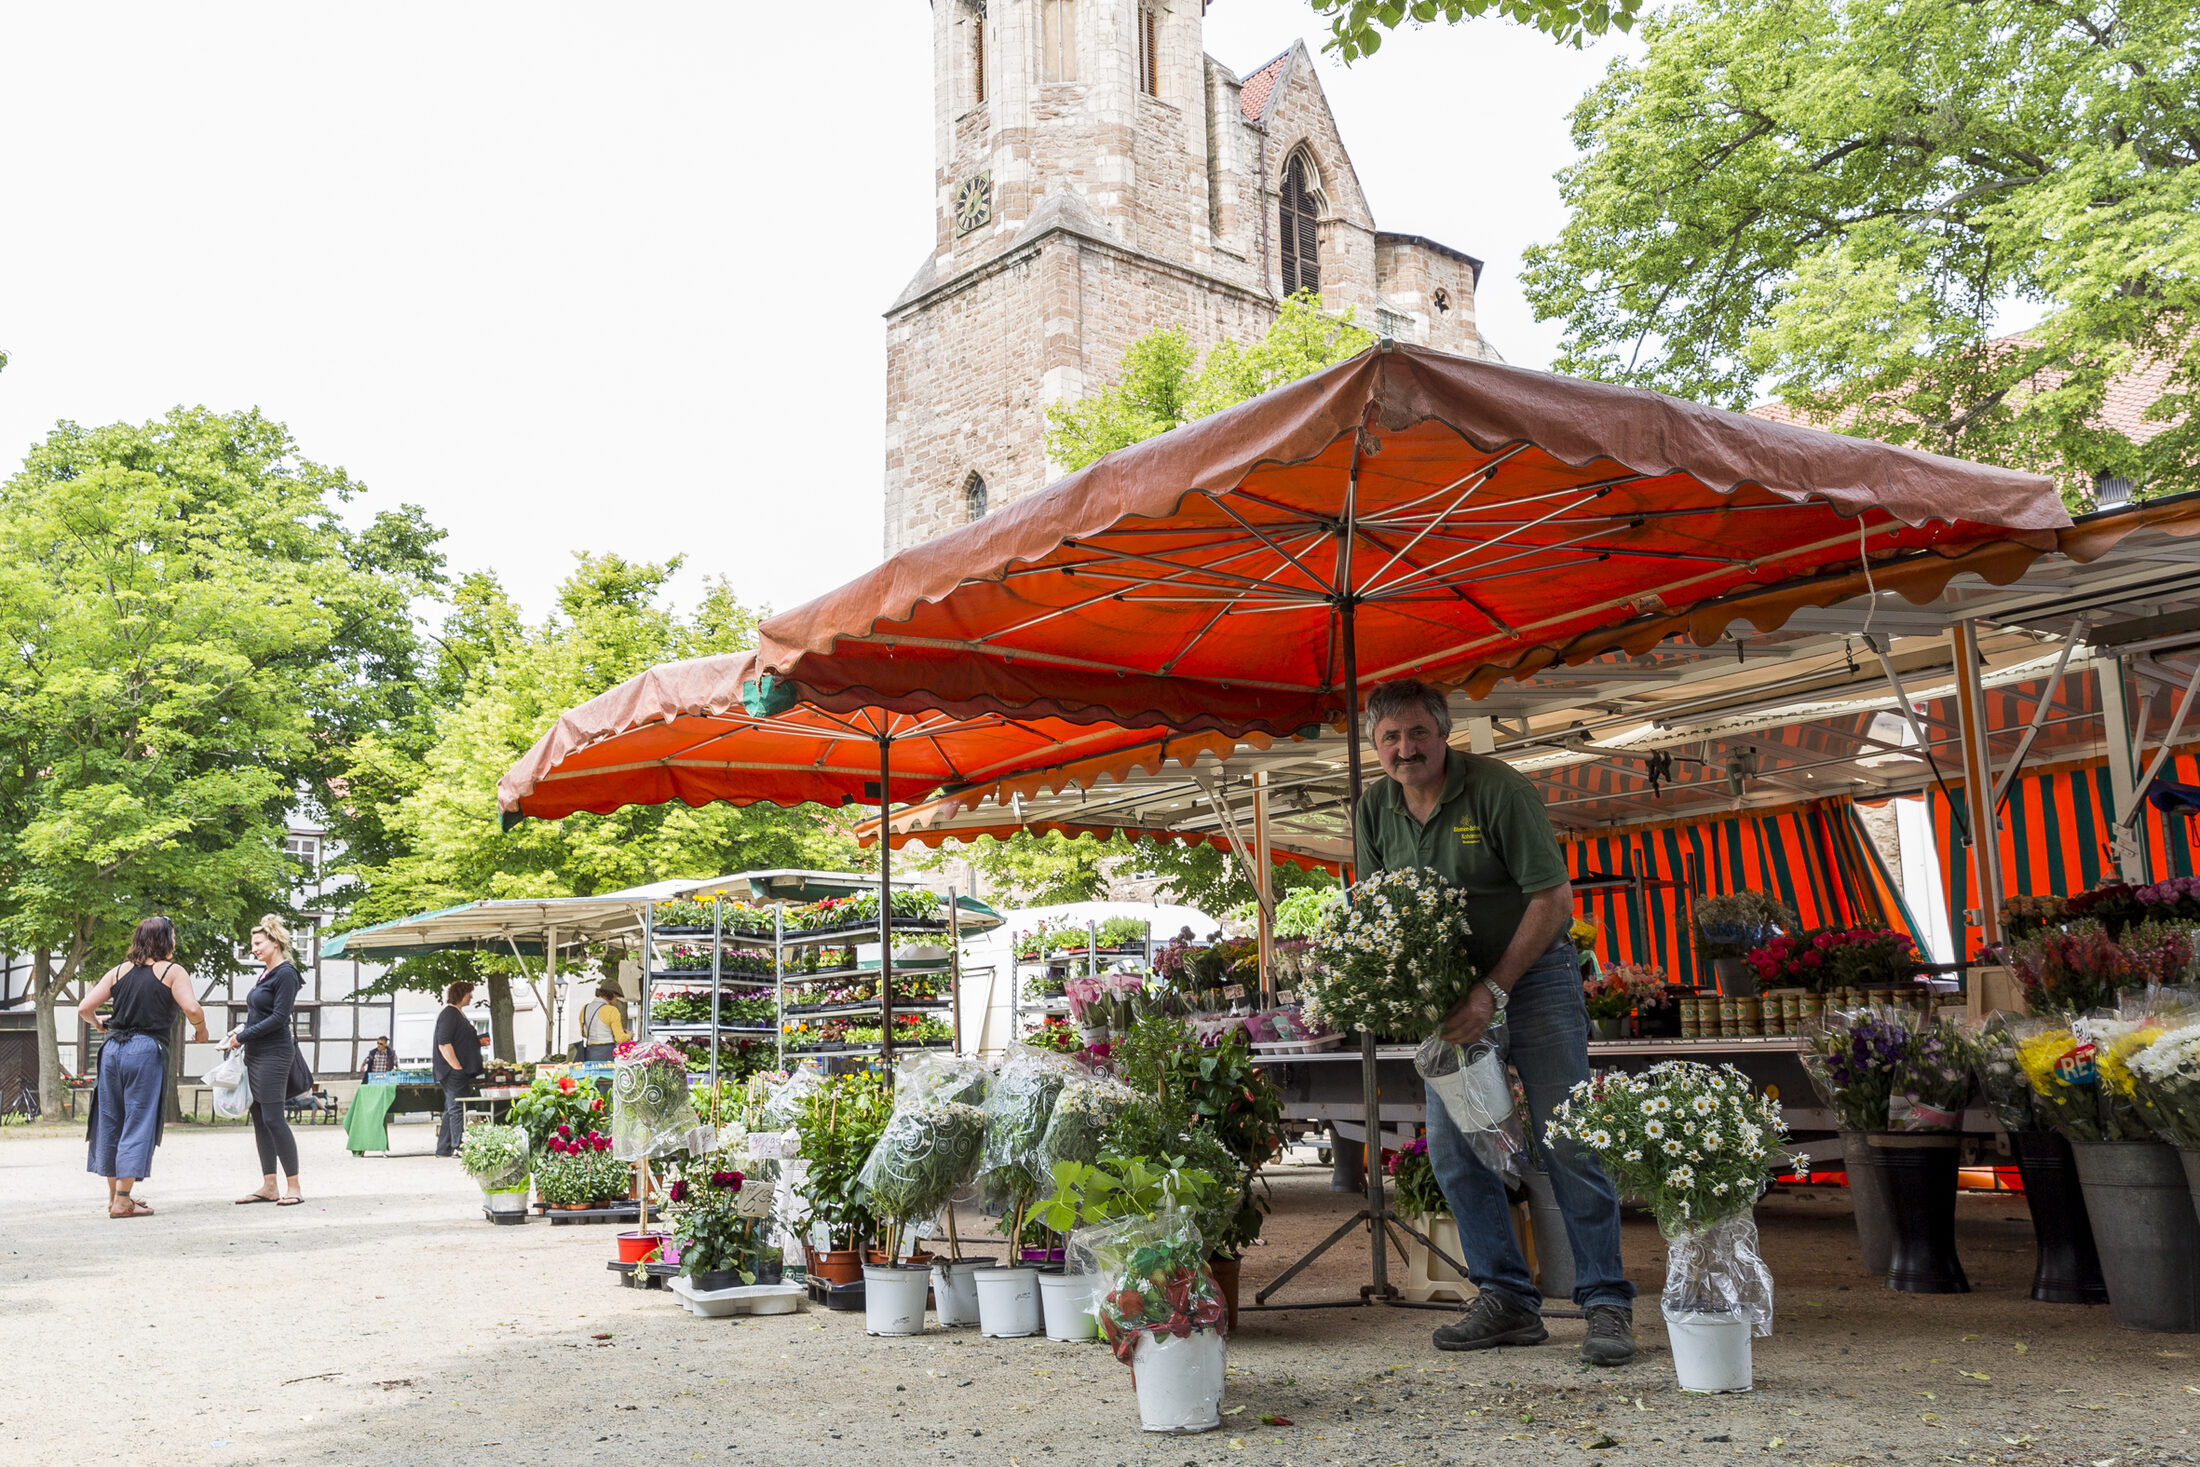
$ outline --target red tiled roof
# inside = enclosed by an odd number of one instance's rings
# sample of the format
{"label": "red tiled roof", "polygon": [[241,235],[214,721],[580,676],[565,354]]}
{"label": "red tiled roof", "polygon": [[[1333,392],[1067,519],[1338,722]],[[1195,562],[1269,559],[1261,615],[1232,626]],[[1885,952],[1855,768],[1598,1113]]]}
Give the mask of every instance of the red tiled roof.
{"label": "red tiled roof", "polygon": [[1288,49],[1244,79],[1241,92],[1241,111],[1249,121],[1259,122],[1290,53]]}

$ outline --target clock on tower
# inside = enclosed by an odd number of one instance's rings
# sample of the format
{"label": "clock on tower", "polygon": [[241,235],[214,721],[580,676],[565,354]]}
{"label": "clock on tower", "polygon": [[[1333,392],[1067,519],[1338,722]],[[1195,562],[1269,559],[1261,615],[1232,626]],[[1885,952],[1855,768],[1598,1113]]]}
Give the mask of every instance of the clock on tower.
{"label": "clock on tower", "polygon": [[989,223],[991,215],[991,186],[990,171],[973,176],[963,183],[957,191],[954,202],[955,232],[959,238]]}

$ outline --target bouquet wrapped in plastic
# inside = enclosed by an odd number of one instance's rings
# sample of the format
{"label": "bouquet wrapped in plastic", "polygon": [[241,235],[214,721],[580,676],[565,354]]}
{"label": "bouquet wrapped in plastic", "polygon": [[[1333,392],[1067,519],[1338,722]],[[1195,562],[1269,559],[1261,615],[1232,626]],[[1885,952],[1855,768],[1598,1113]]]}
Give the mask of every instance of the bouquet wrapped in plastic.
{"label": "bouquet wrapped in plastic", "polygon": [[1487,1037],[1466,1049],[1431,1035],[1417,1050],[1414,1063],[1428,1093],[1435,1095],[1476,1156],[1501,1177],[1516,1175],[1522,1170],[1525,1145],[1503,1056],[1495,1042]]}
{"label": "bouquet wrapped in plastic", "polygon": [[1997,1013],[1985,1024],[1976,1041],[1976,1072],[1979,1094],[2001,1125],[2010,1132],[2031,1132],[2045,1129],[2036,1107],[2032,1090],[2018,1061],[2018,1036],[2005,1014]]}
{"label": "bouquet wrapped in plastic", "polygon": [[890,1259],[900,1258],[903,1231],[911,1224],[928,1221],[975,1175],[983,1152],[987,1122],[981,1108],[961,1101],[905,1097],[898,1102],[858,1176],[868,1209],[882,1222],[884,1247]]}
{"label": "bouquet wrapped in plastic", "polygon": [[2128,1016],[2075,1020],[2072,1030],[2093,1045],[2104,1139],[2115,1141],[2150,1140],[2161,1134],[2166,1118],[2150,1090],[2141,1091],[2131,1062],[2171,1030],[2169,1018],[2162,1012],[2137,1008]]}
{"label": "bouquet wrapped in plastic", "polygon": [[1805,1070],[1827,1105],[1836,1111],[1841,1130],[1867,1132],[1888,1130],[1897,1074],[1908,1047],[1911,1032],[1899,1009],[1866,1008],[1829,1013],[1809,1038],[1802,1059]]}
{"label": "bouquet wrapped in plastic", "polygon": [[1961,1129],[1963,1112],[1971,1097],[1979,1051],[1975,1041],[1950,1024],[1928,1024],[1917,1027],[1909,1036],[1895,1068],[1894,1095],[1890,1097],[1890,1125],[1894,1130],[1916,1132],[1951,1132]]}
{"label": "bouquet wrapped in plastic", "polygon": [[2189,1022],[2177,1027],[2165,1028],[2126,1061],[2138,1095],[2147,1102],[2155,1129],[2160,1138],[2182,1148],[2200,1149],[2200,1022]]}
{"label": "bouquet wrapped in plastic", "polygon": [[802,1101],[822,1086],[823,1078],[817,1071],[799,1068],[766,1093],[751,1128],[758,1132],[781,1133],[793,1129],[800,1115]]}
{"label": "bouquet wrapped in plastic", "polygon": [[895,1092],[897,1102],[936,1100],[976,1106],[982,1105],[992,1071],[987,1063],[978,1058],[934,1051],[914,1053],[902,1059],[896,1069]]}
{"label": "bouquet wrapped in plastic", "polygon": [[668,1044],[654,1042],[634,1045],[616,1058],[613,1076],[613,1151],[618,1160],[632,1162],[682,1151],[708,1150],[710,1130],[702,1125],[691,1100],[685,1056]]}
{"label": "bouquet wrapped in plastic", "polygon": [[1110,1130],[1126,1108],[1139,1099],[1138,1093],[1120,1081],[1098,1075],[1073,1077],[1062,1087],[1038,1147],[1037,1163],[1042,1176],[1052,1180],[1057,1164],[1066,1161],[1088,1164],[1098,1161],[1108,1141]]}
{"label": "bouquet wrapped in plastic", "polygon": [[2096,1141],[2110,1139],[2104,1131],[2095,1045],[2077,1031],[2073,1020],[2060,1016],[2024,1021],[2016,1027],[2016,1060],[2034,1096],[2041,1115],[2073,1140]]}
{"label": "bouquet wrapped in plastic", "polygon": [[1008,1214],[1011,1246],[1017,1246],[1028,1209],[1049,1183],[1048,1175],[1041,1163],[1040,1146],[1062,1088],[1080,1068],[1063,1056],[1021,1045],[1013,1046],[988,1086],[984,1097],[985,1139],[979,1177],[989,1194],[1003,1204]]}
{"label": "bouquet wrapped in plastic", "polygon": [[[1205,1241],[1189,1213],[1171,1207],[1159,1212],[1076,1229],[1071,1236],[1067,1255],[1071,1272],[1094,1274],[1100,1331],[1120,1361],[1137,1367],[1142,1344],[1207,1336],[1213,1340],[1213,1393],[1205,1404],[1206,1427],[1217,1424],[1223,1372],[1222,1341],[1227,1332],[1225,1301],[1205,1261]],[[1189,1421],[1176,1429],[1203,1429]]]}
{"label": "bouquet wrapped in plastic", "polygon": [[[1594,1156],[1623,1193],[1646,1200],[1669,1242],[1668,1270],[1661,1302],[1667,1318],[1701,1315],[1745,1316],[1758,1336],[1770,1335],[1772,1318],[1772,1279],[1759,1253],[1752,1209],[1762,1191],[1782,1129],[1780,1106],[1733,1066],[1711,1067],[1686,1061],[1666,1061],[1639,1075],[1608,1074],[1580,1083],[1555,1111],[1547,1131],[1552,1145],[1571,1144]],[[1788,1165],[1805,1168],[1808,1158],[1798,1157]]]}

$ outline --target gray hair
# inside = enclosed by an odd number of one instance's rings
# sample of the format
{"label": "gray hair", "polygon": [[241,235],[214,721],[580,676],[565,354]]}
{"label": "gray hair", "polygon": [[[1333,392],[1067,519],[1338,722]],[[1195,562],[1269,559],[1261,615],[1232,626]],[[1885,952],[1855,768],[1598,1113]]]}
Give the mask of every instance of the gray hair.
{"label": "gray hair", "polygon": [[1425,709],[1439,736],[1448,738],[1453,722],[1444,693],[1432,686],[1415,678],[1402,678],[1379,684],[1368,697],[1363,714],[1363,726],[1366,737],[1372,740],[1377,725],[1384,720],[1407,714],[1417,709]]}

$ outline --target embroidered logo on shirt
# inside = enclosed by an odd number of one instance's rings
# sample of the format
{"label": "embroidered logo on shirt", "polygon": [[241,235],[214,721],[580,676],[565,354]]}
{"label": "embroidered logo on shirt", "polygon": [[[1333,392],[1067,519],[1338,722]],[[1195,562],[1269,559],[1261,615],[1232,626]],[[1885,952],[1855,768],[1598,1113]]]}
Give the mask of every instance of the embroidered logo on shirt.
{"label": "embroidered logo on shirt", "polygon": [[1482,833],[1479,824],[1470,818],[1463,818],[1453,826],[1453,833],[1458,836],[1462,845],[1480,845],[1482,841]]}

